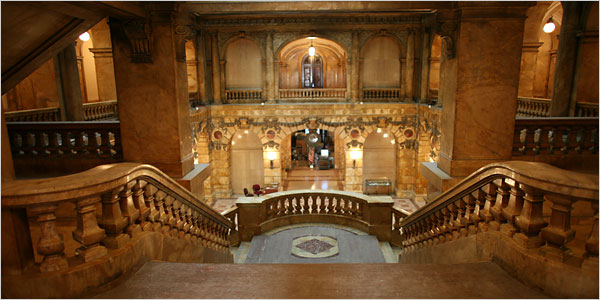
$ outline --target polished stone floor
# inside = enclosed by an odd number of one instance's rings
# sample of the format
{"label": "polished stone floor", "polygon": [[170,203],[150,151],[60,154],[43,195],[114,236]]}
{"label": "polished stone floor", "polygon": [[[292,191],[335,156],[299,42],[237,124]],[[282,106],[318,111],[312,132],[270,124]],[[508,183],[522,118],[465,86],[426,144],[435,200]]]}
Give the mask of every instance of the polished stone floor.
{"label": "polished stone floor", "polygon": [[304,226],[302,227],[293,227],[270,234],[258,235],[253,238],[244,263],[370,263],[386,263],[376,237],[352,230],[339,227],[327,226]]}

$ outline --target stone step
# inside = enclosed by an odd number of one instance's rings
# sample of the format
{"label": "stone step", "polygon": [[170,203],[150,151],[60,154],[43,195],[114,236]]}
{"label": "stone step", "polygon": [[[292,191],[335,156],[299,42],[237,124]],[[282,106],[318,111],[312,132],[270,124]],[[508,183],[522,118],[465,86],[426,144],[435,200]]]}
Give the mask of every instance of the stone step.
{"label": "stone step", "polygon": [[205,264],[148,262],[132,276],[114,288],[96,296],[96,298],[284,298],[488,298],[549,298],[538,290],[526,286],[510,276],[493,262],[445,265],[367,264]]}

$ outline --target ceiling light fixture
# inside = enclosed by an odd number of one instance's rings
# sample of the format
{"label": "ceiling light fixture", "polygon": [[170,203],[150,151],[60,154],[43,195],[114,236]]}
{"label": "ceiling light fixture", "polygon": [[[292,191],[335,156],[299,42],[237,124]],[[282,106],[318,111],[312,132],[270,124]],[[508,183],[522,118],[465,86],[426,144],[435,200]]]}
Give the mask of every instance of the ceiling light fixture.
{"label": "ceiling light fixture", "polygon": [[79,36],[79,39],[85,42],[86,40],[87,42],[90,38],[90,36],[88,32],[85,32]]}
{"label": "ceiling light fixture", "polygon": [[315,55],[316,51],[315,46],[314,48],[312,40],[311,38],[311,43],[309,48],[308,51],[310,57],[311,55],[311,57]]}

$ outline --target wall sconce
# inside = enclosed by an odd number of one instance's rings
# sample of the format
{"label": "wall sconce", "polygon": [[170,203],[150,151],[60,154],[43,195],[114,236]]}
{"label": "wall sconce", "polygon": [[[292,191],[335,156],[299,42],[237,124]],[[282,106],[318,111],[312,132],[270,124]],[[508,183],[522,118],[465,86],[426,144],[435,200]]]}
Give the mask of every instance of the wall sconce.
{"label": "wall sconce", "polygon": [[552,19],[552,17],[550,17],[543,27],[543,31],[546,33],[550,33],[554,31],[556,26]]}
{"label": "wall sconce", "polygon": [[350,151],[350,157],[353,161],[353,168],[356,168],[356,160],[361,158],[362,156],[362,151],[357,149],[358,150],[354,150]]}
{"label": "wall sconce", "polygon": [[273,151],[269,151],[271,152],[267,152],[267,159],[269,159],[270,163],[270,168],[273,169],[273,162],[277,157],[277,153]]}

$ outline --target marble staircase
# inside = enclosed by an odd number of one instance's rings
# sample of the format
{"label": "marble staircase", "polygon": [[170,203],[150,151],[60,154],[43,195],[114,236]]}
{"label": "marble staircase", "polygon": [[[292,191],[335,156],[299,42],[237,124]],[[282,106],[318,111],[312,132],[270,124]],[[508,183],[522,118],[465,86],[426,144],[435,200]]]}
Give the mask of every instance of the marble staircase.
{"label": "marble staircase", "polygon": [[320,264],[214,264],[174,263],[152,261],[147,263],[137,272],[117,286],[96,296],[96,298],[269,298],[287,299],[292,298],[359,298],[363,299],[376,298],[550,298],[538,290],[526,286],[510,276],[493,262],[484,262],[457,264]]}

